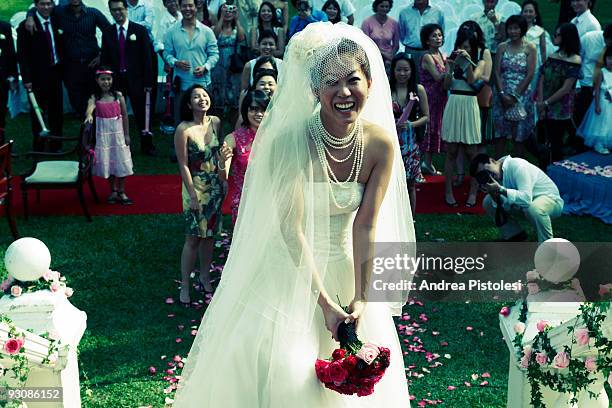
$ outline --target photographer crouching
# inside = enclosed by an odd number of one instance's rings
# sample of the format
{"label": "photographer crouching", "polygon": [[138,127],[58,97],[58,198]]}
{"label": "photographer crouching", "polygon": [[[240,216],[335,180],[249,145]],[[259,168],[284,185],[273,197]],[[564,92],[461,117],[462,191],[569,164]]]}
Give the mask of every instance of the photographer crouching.
{"label": "photographer crouching", "polygon": [[564,203],[554,182],[538,167],[523,159],[506,156],[496,160],[485,154],[478,154],[473,159],[470,166],[470,175],[476,179],[481,189],[488,193],[483,200],[483,206],[489,216],[493,217],[497,226],[500,230],[504,241],[523,241],[527,239],[527,234],[511,216],[521,211],[534,226],[537,232],[539,243],[554,237],[550,218],[555,218],[561,215]]}

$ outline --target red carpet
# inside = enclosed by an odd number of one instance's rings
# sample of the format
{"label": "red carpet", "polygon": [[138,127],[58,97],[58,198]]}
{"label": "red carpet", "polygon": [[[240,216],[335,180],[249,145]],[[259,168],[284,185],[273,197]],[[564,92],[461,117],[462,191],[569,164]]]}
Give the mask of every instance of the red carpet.
{"label": "red carpet", "polygon": [[[124,215],[147,214],[170,214],[182,212],[181,195],[181,181],[179,175],[143,175],[127,177],[126,182],[126,192],[135,204],[127,207],[119,204],[106,204],[106,198],[111,193],[107,181],[94,176],[95,187],[101,202],[95,202],[88,186],[85,187],[85,196],[88,207],[92,215]],[[453,208],[444,205],[444,176],[426,176],[427,182],[417,185],[417,213],[450,213],[483,214],[484,211],[480,205],[475,208],[466,208],[464,204],[467,199],[469,187],[468,179],[465,180],[461,188],[455,188],[455,197],[461,207]],[[35,216],[46,215],[83,215],[75,190],[47,190],[41,192],[41,201],[37,204],[35,191],[29,192],[29,214]],[[15,177],[13,181],[13,206],[18,216],[23,214],[22,198],[19,186],[21,178]],[[222,210],[226,214],[230,214],[229,200],[225,199]],[[479,205],[482,201],[482,195],[479,195]]]}

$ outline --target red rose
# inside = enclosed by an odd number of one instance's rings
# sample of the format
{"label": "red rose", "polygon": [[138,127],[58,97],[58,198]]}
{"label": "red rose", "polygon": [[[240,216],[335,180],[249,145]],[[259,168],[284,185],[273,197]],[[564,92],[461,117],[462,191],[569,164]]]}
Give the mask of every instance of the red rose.
{"label": "red rose", "polygon": [[360,397],[367,396],[373,393],[374,391],[373,385],[370,386],[360,387],[357,392],[357,395]]}
{"label": "red rose", "polygon": [[346,354],[346,350],[342,349],[336,349],[332,354],[332,359],[335,361],[344,358],[345,354]]}
{"label": "red rose", "polygon": [[22,346],[22,342],[18,339],[14,338],[9,338],[6,342],[4,346],[4,350],[10,355],[14,355],[18,354]]}
{"label": "red rose", "polygon": [[358,359],[353,355],[348,355],[343,361],[343,367],[348,371],[352,371],[358,363]]}
{"label": "red rose", "polygon": [[331,381],[337,384],[341,384],[348,376],[347,370],[343,368],[341,362],[332,362],[327,368],[327,372],[329,377]]}
{"label": "red rose", "polygon": [[317,359],[315,363],[315,369],[317,377],[321,382],[326,383],[331,382],[331,379],[329,378],[328,371],[328,367],[330,363],[328,361]]}

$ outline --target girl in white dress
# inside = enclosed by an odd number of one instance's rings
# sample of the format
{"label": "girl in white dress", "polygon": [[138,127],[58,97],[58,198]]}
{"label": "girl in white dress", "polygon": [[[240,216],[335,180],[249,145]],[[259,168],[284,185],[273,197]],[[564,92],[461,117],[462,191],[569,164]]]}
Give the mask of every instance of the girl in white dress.
{"label": "girl in white dress", "polygon": [[[380,253],[374,242],[414,243],[414,232],[403,166],[395,129],[390,93],[383,62],[376,45],[358,29],[344,24],[317,23],[309,25],[289,42],[284,72],[253,143],[231,249],[217,293],[205,314],[187,361],[175,400],[174,407],[264,407],[269,408],[410,407],[402,353],[392,314],[399,314],[407,293],[376,293],[371,286],[372,258]],[[355,322],[360,338],[391,349],[391,365],[371,396],[363,397],[342,395],[325,388],[316,377],[314,363],[317,358],[328,358],[339,343],[334,340],[338,326],[342,321]],[[395,282],[410,278],[410,273],[393,276],[386,271],[372,279]],[[222,148],[222,157],[227,160],[232,155],[228,148]],[[349,306],[349,313],[344,312],[338,303]]]}
{"label": "girl in white dress", "polygon": [[612,47],[607,47],[604,57],[604,64],[597,78],[594,78],[594,99],[577,133],[584,138],[584,145],[593,147],[595,151],[601,154],[609,154],[612,147],[612,124],[610,120],[612,116]]}

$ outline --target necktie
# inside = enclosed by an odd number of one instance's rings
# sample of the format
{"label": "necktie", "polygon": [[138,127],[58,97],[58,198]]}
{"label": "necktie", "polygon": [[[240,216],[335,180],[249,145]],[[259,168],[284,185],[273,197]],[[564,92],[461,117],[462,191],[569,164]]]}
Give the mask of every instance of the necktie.
{"label": "necktie", "polygon": [[55,59],[54,55],[53,44],[51,34],[49,27],[49,21],[45,21],[44,23],[45,31],[44,29],[46,39],[48,43],[50,55],[50,61],[51,65],[55,65]]}
{"label": "necktie", "polygon": [[120,70],[121,72],[125,72],[127,70],[125,58],[125,50],[126,40],[123,26],[120,27],[119,40],[119,54]]}

